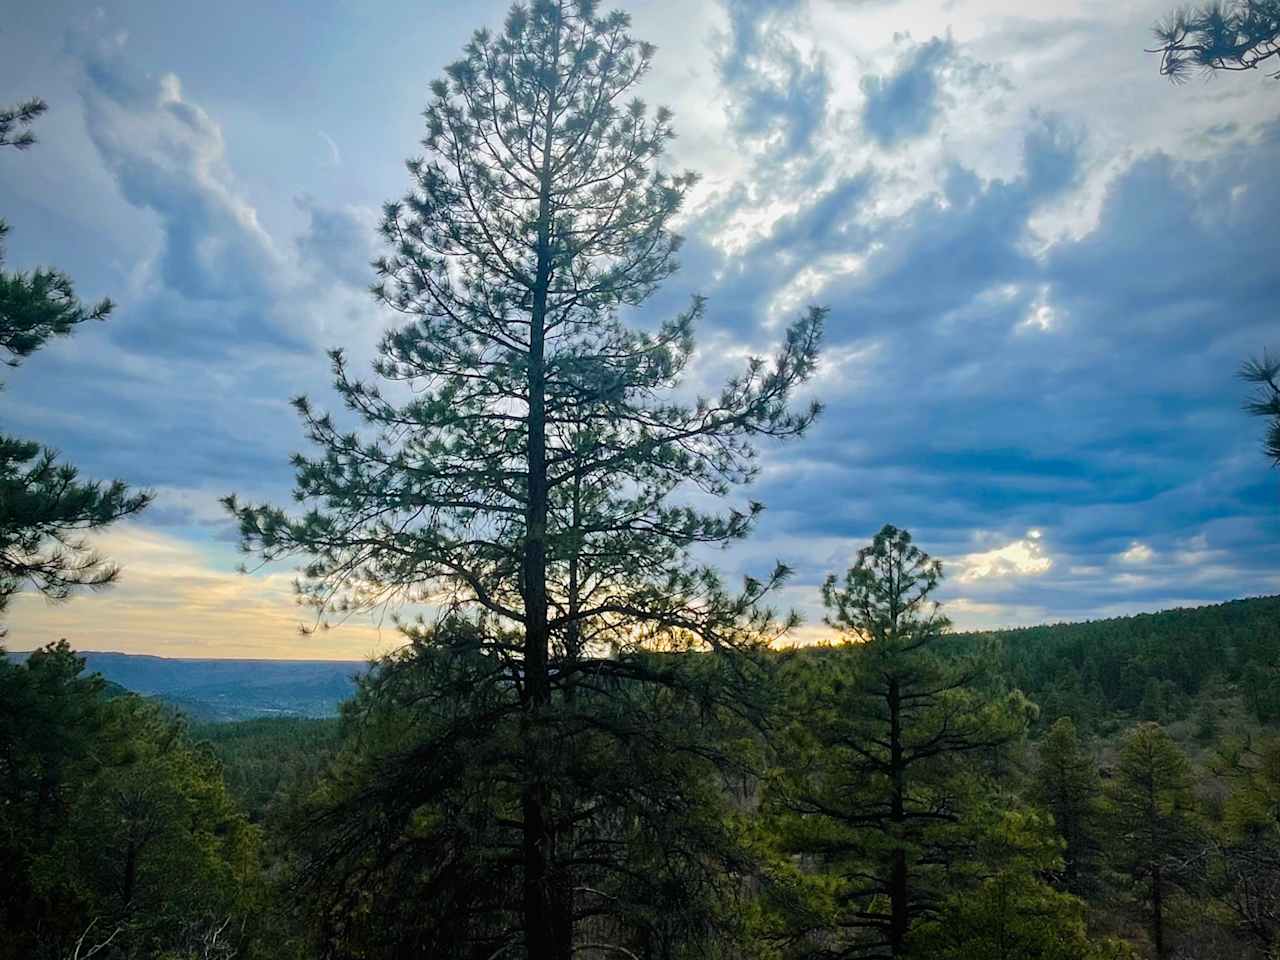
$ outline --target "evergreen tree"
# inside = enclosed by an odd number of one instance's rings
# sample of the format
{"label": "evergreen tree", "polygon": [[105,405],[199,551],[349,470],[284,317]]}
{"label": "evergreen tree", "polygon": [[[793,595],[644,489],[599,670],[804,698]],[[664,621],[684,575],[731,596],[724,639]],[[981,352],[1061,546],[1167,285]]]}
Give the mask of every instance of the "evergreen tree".
{"label": "evergreen tree", "polygon": [[[1276,66],[1275,58],[1280,57],[1280,0],[1230,0],[1211,3],[1198,8],[1180,8],[1166,21],[1154,27],[1158,47],[1149,52],[1161,54],[1161,74],[1177,82],[1185,80],[1192,69],[1198,69],[1206,72],[1269,69]],[[1269,76],[1280,80],[1280,67]]]}
{"label": "evergreen tree", "polygon": [[1149,908],[1152,941],[1157,957],[1164,958],[1169,952],[1167,937],[1167,904],[1170,894],[1194,875],[1193,859],[1202,845],[1194,805],[1190,763],[1162,727],[1152,723],[1140,723],[1127,734],[1114,774],[1106,786],[1106,811],[1111,833],[1111,849],[1116,866],[1140,889]]}
{"label": "evergreen tree", "polygon": [[[515,941],[522,925],[521,889],[511,881],[521,846],[518,694],[512,688],[476,682],[475,675],[495,669],[485,655],[418,642],[380,661],[344,710],[345,743],[336,763],[292,814],[313,938],[326,955],[372,957],[421,955],[487,958]],[[579,708],[601,724],[612,724],[619,736],[575,734],[554,769],[563,816],[577,817],[574,845],[578,949],[603,942],[645,957],[675,957],[726,949],[740,935],[742,891],[728,873],[746,874],[744,855],[723,802],[727,787],[704,752],[734,735],[734,725],[678,691],[637,684],[603,696],[591,689],[578,691]],[[716,659],[700,657],[692,670],[714,670]],[[462,622],[444,624],[438,629],[469,630]]]}
{"label": "evergreen tree", "polygon": [[[1256,394],[1246,403],[1246,409],[1250,414],[1270,419],[1264,441],[1264,451],[1276,466],[1280,466],[1280,360],[1264,353],[1261,359],[1247,361],[1240,370],[1240,378],[1257,386]],[[1277,10],[1277,29],[1280,30],[1280,6]]]}
{"label": "evergreen tree", "polygon": [[1255,747],[1247,746],[1229,759],[1224,772],[1232,785],[1221,821],[1214,830],[1215,854],[1209,888],[1215,898],[1237,922],[1240,929],[1264,950],[1274,951],[1280,943],[1280,738],[1272,738]]}
{"label": "evergreen tree", "polygon": [[[36,869],[56,887],[73,880],[80,902],[80,919],[68,932],[73,933],[96,916],[108,927],[122,928],[116,944],[129,956],[233,956],[248,952],[263,891],[259,873],[258,836],[225,788],[220,766],[210,752],[189,742],[183,722],[158,705],[129,694],[108,702],[95,770],[79,784],[68,812],[68,822]],[[225,953],[197,949],[218,930]]]}
{"label": "evergreen tree", "polygon": [[1063,855],[1063,878],[1065,887],[1072,893],[1083,895],[1092,888],[1097,857],[1101,848],[1100,837],[1102,784],[1094,760],[1081,746],[1070,718],[1064,717],[1054,723],[1039,745],[1039,763],[1035,772],[1034,795],[1039,803],[1053,815],[1055,825],[1065,844]]}
{"label": "evergreen tree", "polygon": [[841,583],[831,576],[822,590],[830,624],[845,634],[846,643],[809,661],[800,707],[765,804],[776,815],[786,851],[811,858],[835,878],[827,885],[832,906],[809,942],[815,956],[903,956],[913,924],[939,914],[956,881],[956,869],[972,852],[971,818],[981,803],[984,780],[980,755],[1017,737],[1023,732],[1031,707],[1019,694],[1004,695],[983,686],[991,663],[984,657],[947,654],[946,621],[931,598],[942,577],[941,564],[914,546],[908,533],[887,524],[863,550]]}
{"label": "evergreen tree", "polygon": [[[54,600],[64,599],[79,587],[100,588],[116,580],[118,568],[90,549],[82,535],[142,510],[151,500],[150,492],[131,492],[120,480],[107,484],[81,481],[75,466],[58,462],[56,453],[32,442],[0,434],[0,613],[12,595],[27,586]],[[108,299],[90,307],[79,303],[69,278],[56,270],[38,269],[28,274],[0,271],[0,361],[15,367],[53,337],[69,335],[81,322],[105,319],[114,307]],[[28,126],[47,109],[42,101],[32,100],[0,112],[0,145],[24,149],[36,141]],[[8,233],[8,226],[0,220],[0,244]]]}
{"label": "evergreen tree", "polygon": [[181,725],[156,705],[111,688],[98,675],[83,676],[84,661],[63,641],[34,652],[19,664],[0,653],[0,863],[4,864],[4,883],[0,885],[0,959],[62,959],[91,925],[99,942],[111,938],[114,957],[225,956],[195,949],[210,938],[239,949],[250,945],[258,893],[257,837],[227,795],[216,760],[189,743]]}
{"label": "evergreen tree", "polygon": [[[337,389],[369,430],[346,433],[302,399],[297,405],[320,456],[297,458],[297,497],[316,506],[302,517],[230,500],[247,548],[269,558],[305,554],[303,591],[324,614],[415,598],[473,618],[467,631],[427,631],[423,642],[481,652],[494,665],[483,681],[517,693],[519,714],[513,747],[520,802],[503,816],[519,823],[520,919],[512,934],[529,956],[562,958],[575,948],[574,871],[584,809],[608,809],[565,791],[578,731],[636,744],[646,740],[596,713],[610,690],[650,684],[669,689],[693,683],[674,662],[654,662],[643,650],[711,649],[726,655],[758,649],[765,617],[755,606],[785,570],[732,595],[711,570],[690,560],[689,548],[745,537],[760,506],[708,514],[688,494],[722,495],[755,474],[755,439],[801,434],[818,410],[792,411],[792,395],[814,368],[823,312],[814,309],[790,328],[773,362],[755,358],[715,396],[684,403],[669,399],[693,353],[692,329],[703,302],[647,333],[627,328],[618,312],[641,303],[674,269],[679,240],[668,228],[694,178],[665,173],[659,161],[672,134],[670,113],[624,98],[649,68],[654,49],[631,38],[625,13],[599,14],[588,0],[539,0],[513,9],[499,35],[481,30],[431,91],[423,158],[409,161],[413,190],[402,202],[387,204],[382,231],[392,251],[378,262],[377,298],[410,319],[384,338],[376,372],[391,384],[384,389],[352,377],[341,350],[332,353]],[[593,701],[576,696],[583,689],[602,691]]]}
{"label": "evergreen tree", "polygon": [[921,925],[912,937],[912,954],[932,960],[1099,960],[1132,960],[1133,953],[1115,941],[1090,942],[1084,921],[1085,903],[1076,897],[1054,889],[1043,879],[1061,869],[1058,845],[1051,825],[1042,817],[1028,811],[1006,810],[981,831],[977,850],[985,874],[976,888],[953,894],[939,919]]}

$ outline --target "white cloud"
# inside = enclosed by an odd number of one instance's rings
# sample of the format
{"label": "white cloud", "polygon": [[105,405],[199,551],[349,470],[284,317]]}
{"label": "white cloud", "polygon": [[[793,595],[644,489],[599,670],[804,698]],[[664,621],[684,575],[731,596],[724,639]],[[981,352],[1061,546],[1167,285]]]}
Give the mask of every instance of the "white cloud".
{"label": "white cloud", "polygon": [[170,72],[155,80],[139,75],[126,60],[122,43],[99,44],[85,56],[86,81],[84,87],[89,133],[128,201],[158,214],[166,237],[159,265],[162,282],[186,296],[220,301],[236,295],[256,295],[270,288],[280,265],[280,256],[259,222],[256,210],[238,187],[228,165],[222,129],[201,106],[185,99],[179,78]]}
{"label": "white cloud", "polygon": [[1155,552],[1150,546],[1138,541],[1134,541],[1129,548],[1119,554],[1118,559],[1123,563],[1138,566],[1144,566],[1152,563],[1155,557]]}
{"label": "white cloud", "polygon": [[1047,554],[1043,545],[1040,531],[1032,529],[1025,537],[998,548],[987,551],[968,554],[959,561],[962,571],[957,580],[967,583],[989,579],[1005,579],[1043,575],[1053,567],[1053,560]]}
{"label": "white cloud", "polygon": [[342,161],[341,153],[337,144],[331,136],[322,130],[317,132],[329,149],[330,153],[330,164],[335,167],[342,166]]}
{"label": "white cloud", "polygon": [[1019,329],[1046,332],[1059,328],[1063,319],[1060,308],[1055,305],[1050,298],[1048,286],[1042,286],[1037,297],[1031,302],[1023,319],[1019,325]]}

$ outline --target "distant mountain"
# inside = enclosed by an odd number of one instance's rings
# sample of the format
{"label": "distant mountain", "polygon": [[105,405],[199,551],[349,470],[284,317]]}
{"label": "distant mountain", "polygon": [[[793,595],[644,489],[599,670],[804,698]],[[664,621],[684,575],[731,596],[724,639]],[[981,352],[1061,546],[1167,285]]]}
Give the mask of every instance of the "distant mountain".
{"label": "distant mountain", "polygon": [[[88,672],[100,673],[106,680],[134,692],[166,701],[197,722],[217,722],[272,716],[328,717],[337,714],[339,704],[355,692],[355,677],[368,669],[364,662],[204,659],[171,658],[113,652],[77,651],[86,661]],[[23,658],[27,654],[13,653],[14,658]]]}
{"label": "distant mountain", "polygon": [[[953,638],[961,651],[994,640],[1005,677],[1039,704],[1044,724],[1066,714],[1081,724],[1088,718],[1138,717],[1152,719],[1183,716],[1206,684],[1239,696],[1260,723],[1280,722],[1280,595],[1079,623],[1064,623],[980,633],[959,633]],[[275,716],[321,718],[337,715],[339,703],[355,694],[355,677],[368,669],[364,662],[201,659],[186,659],[94,651],[82,652],[89,670],[129,690],[166,701],[196,722],[221,722]]]}

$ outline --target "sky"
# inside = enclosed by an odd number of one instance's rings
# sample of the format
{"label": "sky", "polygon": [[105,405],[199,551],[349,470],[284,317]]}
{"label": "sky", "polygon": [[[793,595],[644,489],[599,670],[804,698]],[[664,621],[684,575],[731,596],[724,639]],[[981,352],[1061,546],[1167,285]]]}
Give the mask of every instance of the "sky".
{"label": "sky", "polygon": [[[767,573],[779,559],[796,572],[778,601],[806,618],[797,640],[822,635],[818,585],[890,521],[944,562],[946,610],[959,627],[980,628],[1087,619],[1280,592],[1280,475],[1261,454],[1262,421],[1244,415],[1240,362],[1280,343],[1280,84],[1259,74],[1228,74],[1171,86],[1144,47],[1169,1],[980,0],[661,0],[630,5],[634,34],[659,48],[640,95],[674,110],[678,135],[665,162],[703,175],[679,223],[682,270],[634,314],[641,325],[675,313],[697,292],[710,298],[691,378],[712,385],[770,346],[809,303],[829,306],[824,358],[809,391],[827,410],[804,440],[764,450],[762,475],[748,494],[769,507],[753,537],[711,558],[728,578]],[[7,269],[54,265],[72,275],[83,298],[116,300],[112,318],[49,346],[3,379],[0,429],[52,445],[88,475],[155,489],[154,506],[94,541],[125,569],[117,587],[56,605],[21,594],[8,611],[9,647],[25,649],[65,636],[78,648],[180,656],[365,658],[399,641],[386,615],[303,636],[288,563],[245,574],[220,496],[288,503],[291,454],[305,442],[288,399],[300,393],[333,405],[325,349],[339,345],[364,363],[390,319],[367,294],[379,206],[409,188],[403,160],[419,154],[427,90],[478,27],[501,25],[507,4],[338,0],[201,4],[124,0],[99,6],[53,0],[11,10],[0,27],[0,90],[7,101],[38,95],[50,103],[32,151],[0,155],[0,212],[8,223]]]}

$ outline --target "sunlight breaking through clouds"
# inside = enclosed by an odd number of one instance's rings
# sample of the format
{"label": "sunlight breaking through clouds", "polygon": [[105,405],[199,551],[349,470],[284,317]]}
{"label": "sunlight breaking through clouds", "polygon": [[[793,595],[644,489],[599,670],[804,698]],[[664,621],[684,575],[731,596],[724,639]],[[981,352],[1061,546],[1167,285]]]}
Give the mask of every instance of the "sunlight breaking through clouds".
{"label": "sunlight breaking through clouds", "polygon": [[1135,540],[1129,548],[1119,554],[1118,560],[1126,564],[1140,566],[1151,564],[1156,554],[1151,547],[1144,543]]}
{"label": "sunlight breaking through clouds", "polygon": [[380,627],[366,617],[303,637],[298,628],[315,621],[312,612],[297,605],[292,585],[295,576],[286,567],[249,575],[236,572],[237,555],[229,549],[202,548],[168,533],[147,528],[135,522],[121,524],[94,538],[94,546],[122,567],[119,583],[106,592],[76,596],[64,603],[51,604],[36,594],[20,593],[14,599],[9,621],[13,626],[8,642],[15,649],[30,649],[65,637],[80,650],[110,650],[182,657],[250,657],[340,659],[360,659],[400,644],[404,640],[389,620]]}
{"label": "sunlight breaking through clouds", "polygon": [[1045,553],[1040,530],[1033,529],[1023,538],[998,548],[965,556],[959,561],[962,571],[957,580],[966,583],[989,579],[1006,579],[1016,577],[1037,576],[1045,573],[1053,567],[1053,560]]}

